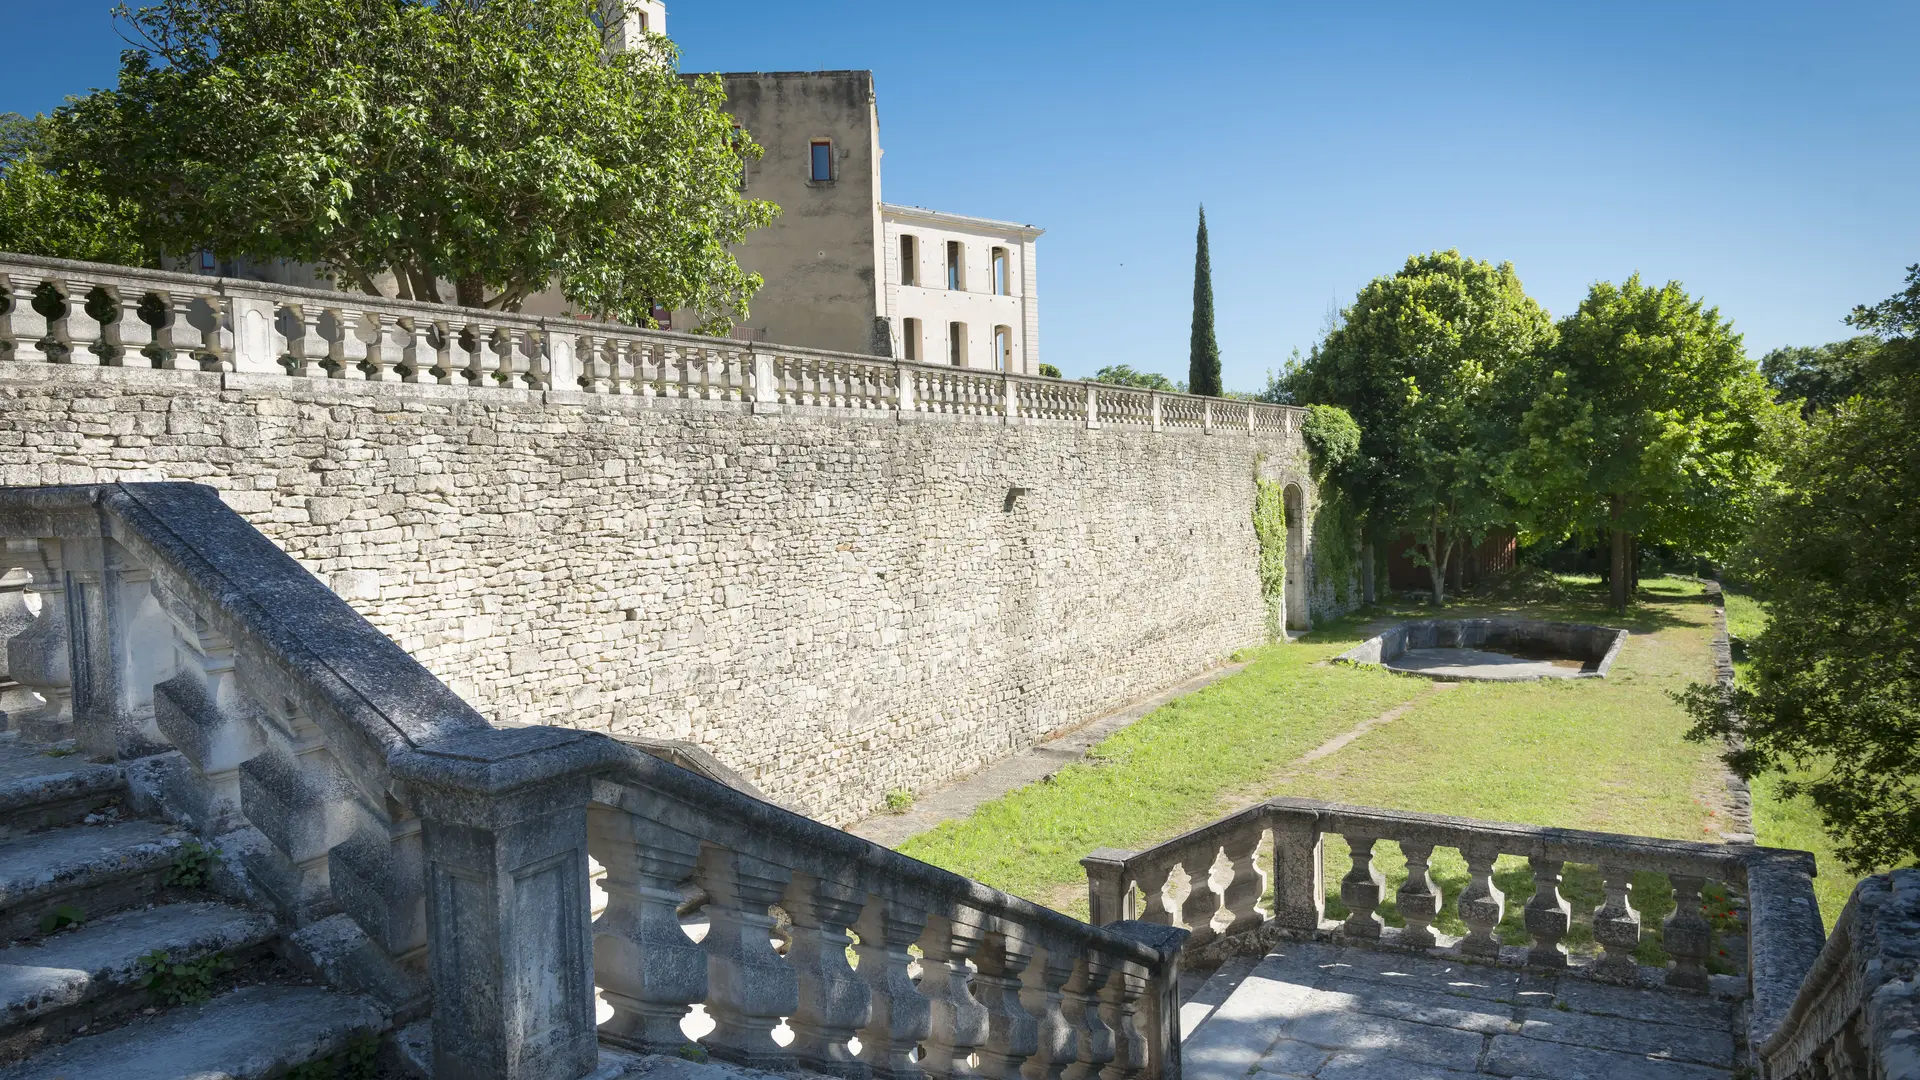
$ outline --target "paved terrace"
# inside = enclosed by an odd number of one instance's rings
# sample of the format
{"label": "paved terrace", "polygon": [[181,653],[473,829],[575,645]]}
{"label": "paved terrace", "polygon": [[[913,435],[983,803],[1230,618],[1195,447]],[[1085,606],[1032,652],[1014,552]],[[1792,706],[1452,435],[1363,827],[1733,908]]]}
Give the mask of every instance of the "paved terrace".
{"label": "paved terrace", "polygon": [[1184,1080],[1239,1080],[1248,1076],[1348,1080],[1437,1080],[1473,1076],[1523,1077],[1544,1080],[1712,1080],[1734,1076],[1739,1004],[1720,995],[1604,984],[1577,976],[1320,943],[1284,943],[1264,958],[1228,962],[1182,1008]]}

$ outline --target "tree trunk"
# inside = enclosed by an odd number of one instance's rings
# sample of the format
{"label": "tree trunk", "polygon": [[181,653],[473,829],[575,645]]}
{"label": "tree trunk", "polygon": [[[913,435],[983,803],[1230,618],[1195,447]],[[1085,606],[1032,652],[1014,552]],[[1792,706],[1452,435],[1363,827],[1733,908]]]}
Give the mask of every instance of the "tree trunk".
{"label": "tree trunk", "polygon": [[1629,547],[1630,535],[1623,527],[1621,521],[1624,509],[1624,498],[1614,494],[1610,499],[1611,537],[1610,587],[1610,604],[1614,609],[1625,612],[1631,593],[1629,559]]}
{"label": "tree trunk", "polygon": [[486,308],[484,281],[475,274],[461,277],[455,284],[456,290],[456,301],[459,306],[471,308]]}
{"label": "tree trunk", "polygon": [[1370,605],[1376,603],[1375,558],[1375,548],[1371,540],[1363,540],[1360,553],[1360,568],[1363,604]]}
{"label": "tree trunk", "polygon": [[1447,550],[1442,550],[1440,538],[1442,534],[1436,510],[1430,517],[1427,560],[1432,586],[1432,604],[1436,607],[1444,606],[1446,595],[1446,584],[1445,577],[1447,561],[1451,551],[1451,540],[1447,543]]}

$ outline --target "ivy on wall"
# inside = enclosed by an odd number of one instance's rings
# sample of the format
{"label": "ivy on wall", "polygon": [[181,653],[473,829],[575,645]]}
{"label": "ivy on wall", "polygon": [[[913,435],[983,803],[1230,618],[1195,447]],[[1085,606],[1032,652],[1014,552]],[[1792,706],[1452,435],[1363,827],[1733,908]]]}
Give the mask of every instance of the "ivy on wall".
{"label": "ivy on wall", "polygon": [[1348,474],[1359,456],[1360,428],[1344,409],[1326,405],[1311,405],[1300,429],[1309,453],[1311,469],[1319,497],[1314,516],[1312,549],[1316,579],[1331,583],[1334,604],[1337,610],[1345,610],[1358,583],[1361,524],[1359,508],[1349,489]]}
{"label": "ivy on wall", "polygon": [[1256,475],[1253,522],[1259,549],[1258,567],[1262,597],[1265,602],[1267,635],[1270,642],[1284,638],[1287,531],[1284,481],[1259,479]]}

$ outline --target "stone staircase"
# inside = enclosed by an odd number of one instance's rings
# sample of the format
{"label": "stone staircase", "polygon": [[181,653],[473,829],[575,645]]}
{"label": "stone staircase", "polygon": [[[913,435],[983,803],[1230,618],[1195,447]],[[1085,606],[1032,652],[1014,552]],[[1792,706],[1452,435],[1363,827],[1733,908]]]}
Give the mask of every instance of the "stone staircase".
{"label": "stone staircase", "polygon": [[[372,1001],[315,985],[282,957],[285,942],[273,915],[227,900],[208,887],[222,877],[214,860],[195,859],[192,836],[166,823],[139,818],[130,808],[139,801],[120,766],[89,763],[67,743],[37,743],[11,731],[0,735],[0,932],[11,944],[0,950],[0,1074],[4,1080],[175,1080],[180,1077],[241,1080],[277,1076],[304,1064],[372,1048],[365,1037],[386,1031],[389,1019]],[[213,973],[210,999],[194,1004],[173,1004],[143,983],[145,957],[164,952],[170,964]]]}

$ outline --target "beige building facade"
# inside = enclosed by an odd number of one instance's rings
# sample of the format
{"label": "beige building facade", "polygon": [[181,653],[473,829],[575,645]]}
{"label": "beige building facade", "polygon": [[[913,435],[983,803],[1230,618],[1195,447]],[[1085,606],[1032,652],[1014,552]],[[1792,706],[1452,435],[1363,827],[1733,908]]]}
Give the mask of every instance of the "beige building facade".
{"label": "beige building facade", "polygon": [[1031,226],[884,203],[881,209],[886,242],[884,310],[892,340],[891,354],[900,359],[1022,374],[1038,374],[1037,239],[1044,231]]}

